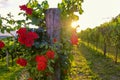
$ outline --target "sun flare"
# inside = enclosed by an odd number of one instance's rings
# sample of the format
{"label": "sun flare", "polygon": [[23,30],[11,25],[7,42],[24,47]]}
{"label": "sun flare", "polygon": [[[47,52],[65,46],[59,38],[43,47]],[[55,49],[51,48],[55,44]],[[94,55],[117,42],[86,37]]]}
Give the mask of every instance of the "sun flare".
{"label": "sun flare", "polygon": [[76,30],[77,34],[78,33],[82,30],[81,29],[79,26]]}
{"label": "sun flare", "polygon": [[76,21],[75,21],[71,23],[72,28],[76,28],[78,26],[78,22]]}
{"label": "sun flare", "polygon": [[78,34],[81,30],[80,25],[79,27],[79,22],[77,21],[75,21],[71,23],[72,28],[76,28],[76,31]]}

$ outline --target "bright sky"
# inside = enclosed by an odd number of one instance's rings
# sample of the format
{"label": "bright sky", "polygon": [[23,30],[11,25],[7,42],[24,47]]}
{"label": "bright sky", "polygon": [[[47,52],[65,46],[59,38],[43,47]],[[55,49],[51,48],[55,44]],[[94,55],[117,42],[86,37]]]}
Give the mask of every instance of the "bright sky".
{"label": "bright sky", "polygon": [[84,3],[81,5],[83,5],[82,7],[84,11],[85,12],[81,15],[80,16],[79,24],[80,24],[81,29],[86,29],[88,27],[92,28],[101,24],[105,22],[107,22],[111,20],[113,16],[114,17],[118,15],[119,13],[120,15],[120,0],[84,0]]}
{"label": "bright sky", "polygon": [[[114,17],[118,15],[119,13],[120,15],[120,0],[84,0],[84,3],[82,3],[82,7],[84,11],[85,12],[81,15],[80,16],[80,20],[78,22],[80,26],[80,29],[84,30],[85,29],[88,27],[92,28],[101,24],[112,19],[112,17]],[[18,16],[17,17],[17,13],[21,10],[19,10],[19,5],[23,5],[23,4],[27,3],[28,0],[0,0],[0,13],[3,17],[4,16],[8,13],[10,12],[16,16],[16,19],[22,18]],[[49,3],[51,8],[56,7],[57,7],[58,2],[60,2],[63,0],[48,0]],[[38,0],[40,2],[44,0]]]}

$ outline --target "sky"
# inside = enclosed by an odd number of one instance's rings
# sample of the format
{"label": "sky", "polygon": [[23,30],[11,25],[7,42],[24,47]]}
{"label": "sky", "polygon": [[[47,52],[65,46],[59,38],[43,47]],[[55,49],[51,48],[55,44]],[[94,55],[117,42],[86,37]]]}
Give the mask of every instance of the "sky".
{"label": "sky", "polygon": [[[100,25],[101,24],[105,22],[107,22],[111,20],[113,16],[114,17],[118,15],[119,13],[120,15],[120,0],[84,0],[83,4],[82,2],[82,7],[84,11],[82,15],[79,15],[79,18],[78,25],[80,25],[80,30],[84,30],[89,27],[92,28],[93,28]],[[16,18],[17,19],[22,18],[21,16],[17,16],[17,13],[20,11],[19,6],[19,5],[23,5],[23,4],[27,3],[28,0],[0,0],[0,12],[1,16],[5,16],[7,13],[11,12]],[[50,8],[56,8],[58,3],[59,3],[63,0],[48,0],[48,2],[50,6]],[[44,0],[38,0],[40,2]]]}
{"label": "sky", "polygon": [[82,7],[84,11],[82,15],[80,15],[79,23],[82,30],[83,28],[83,30],[86,29],[88,27],[93,28],[100,25],[101,24],[105,22],[109,22],[112,18],[113,17],[118,16],[116,15],[120,14],[120,0],[84,0],[84,4],[83,2]]}

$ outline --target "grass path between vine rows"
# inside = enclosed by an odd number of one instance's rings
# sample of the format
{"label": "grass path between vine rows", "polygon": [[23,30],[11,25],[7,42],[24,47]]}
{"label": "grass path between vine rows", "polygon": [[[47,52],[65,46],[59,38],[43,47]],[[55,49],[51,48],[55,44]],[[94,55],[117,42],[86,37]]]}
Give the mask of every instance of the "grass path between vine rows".
{"label": "grass path between vine rows", "polygon": [[72,63],[71,76],[71,80],[120,80],[120,63],[115,64],[113,60],[114,59],[111,59],[107,57],[103,56],[104,55],[99,52],[96,52],[98,51],[92,49],[87,46],[86,46],[82,43],[81,43],[78,48],[75,48],[74,53],[74,59],[75,59]]}

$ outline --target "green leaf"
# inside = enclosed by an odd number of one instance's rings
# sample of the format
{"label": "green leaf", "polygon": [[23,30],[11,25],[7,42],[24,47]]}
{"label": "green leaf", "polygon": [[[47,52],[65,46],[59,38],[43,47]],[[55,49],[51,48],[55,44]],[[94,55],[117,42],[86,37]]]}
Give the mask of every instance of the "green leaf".
{"label": "green leaf", "polygon": [[10,33],[10,29],[8,28],[5,30],[9,33]]}
{"label": "green leaf", "polygon": [[22,15],[26,14],[24,12],[21,12],[17,14],[19,15],[24,14]]}
{"label": "green leaf", "polygon": [[38,48],[39,48],[40,44],[39,42],[34,42],[35,47]]}
{"label": "green leaf", "polygon": [[4,33],[5,32],[4,28],[1,28],[1,33]]}
{"label": "green leaf", "polygon": [[49,71],[52,73],[54,73],[54,71],[53,67],[49,66],[48,67]]}
{"label": "green leaf", "polygon": [[34,25],[39,24],[39,19],[35,17],[32,17],[32,24],[36,24]]}
{"label": "green leaf", "polygon": [[47,45],[45,45],[45,49],[48,49],[49,46]]}
{"label": "green leaf", "polygon": [[55,61],[53,60],[50,61],[53,63],[55,63]]}
{"label": "green leaf", "polygon": [[33,4],[35,6],[39,5],[38,4],[38,1],[34,1]]}
{"label": "green leaf", "polygon": [[0,28],[2,25],[2,19],[0,17]]}
{"label": "green leaf", "polygon": [[79,20],[79,16],[75,15],[74,14],[73,18],[76,22],[77,21]]}
{"label": "green leaf", "polygon": [[79,14],[82,14],[83,12],[82,8],[79,10]]}
{"label": "green leaf", "polygon": [[72,62],[74,59],[73,55],[71,53],[69,57]]}
{"label": "green leaf", "polygon": [[45,8],[43,9],[48,9],[49,7],[48,2],[47,1],[43,1],[42,4],[42,6]]}

